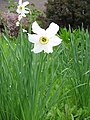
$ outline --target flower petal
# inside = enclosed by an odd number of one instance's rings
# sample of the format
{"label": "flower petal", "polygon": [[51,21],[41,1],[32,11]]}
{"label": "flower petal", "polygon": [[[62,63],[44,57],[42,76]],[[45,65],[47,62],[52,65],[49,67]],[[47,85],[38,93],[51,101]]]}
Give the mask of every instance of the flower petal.
{"label": "flower petal", "polygon": [[27,33],[27,30],[23,29],[22,29],[24,33]]}
{"label": "flower petal", "polygon": [[18,17],[18,21],[21,21],[22,17],[22,15],[19,15]]}
{"label": "flower petal", "polygon": [[29,11],[27,11],[24,9],[21,11],[19,11],[20,16],[25,17],[26,17],[26,15],[24,15],[29,13]]}
{"label": "flower petal", "polygon": [[39,41],[39,36],[35,34],[29,34],[28,32],[28,40],[33,43],[38,43]]}
{"label": "flower petal", "polygon": [[23,14],[28,14],[30,12],[26,10],[22,11],[25,13]]}
{"label": "flower petal", "polygon": [[53,37],[49,39],[49,43],[48,44],[52,46],[56,46],[60,44],[62,40],[63,39],[61,39],[57,36],[53,36]]}
{"label": "flower petal", "polygon": [[49,38],[55,35],[55,33],[56,35],[59,29],[59,26],[56,24],[52,22],[48,28],[46,29],[46,33]]}
{"label": "flower petal", "polygon": [[45,34],[45,30],[40,27],[37,23],[36,20],[32,25],[32,31],[37,34],[41,36]]}
{"label": "flower petal", "polygon": [[24,7],[28,5],[30,3],[27,1],[22,3],[24,4],[23,5]]}
{"label": "flower petal", "polygon": [[39,44],[34,44],[34,48],[30,51],[33,51],[35,53],[39,53],[43,51],[43,45]]}
{"label": "flower petal", "polygon": [[21,13],[20,8],[19,10],[19,5],[16,11],[18,14]]}
{"label": "flower petal", "polygon": [[20,26],[18,25],[20,24],[18,20],[16,23],[16,26]]}
{"label": "flower petal", "polygon": [[48,54],[53,52],[53,50],[52,46],[48,45],[45,45],[44,48],[43,48],[46,53],[48,53]]}
{"label": "flower petal", "polygon": [[22,3],[22,0],[19,0],[19,5],[23,4]]}

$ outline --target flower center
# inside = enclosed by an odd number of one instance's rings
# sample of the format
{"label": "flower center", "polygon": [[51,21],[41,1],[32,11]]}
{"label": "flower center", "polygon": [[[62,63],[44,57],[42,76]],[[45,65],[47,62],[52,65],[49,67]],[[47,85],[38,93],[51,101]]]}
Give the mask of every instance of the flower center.
{"label": "flower center", "polygon": [[24,7],[20,6],[20,10],[24,9],[22,8]]}
{"label": "flower center", "polygon": [[49,41],[47,37],[43,36],[42,37],[41,36],[39,40],[41,44],[47,44]]}

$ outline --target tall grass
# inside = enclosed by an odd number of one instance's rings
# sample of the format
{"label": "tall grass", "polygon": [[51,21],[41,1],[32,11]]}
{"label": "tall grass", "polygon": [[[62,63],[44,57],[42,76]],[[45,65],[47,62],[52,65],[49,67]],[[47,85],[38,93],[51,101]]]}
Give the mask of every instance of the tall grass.
{"label": "tall grass", "polygon": [[0,36],[0,120],[65,120],[67,117],[67,120],[73,120],[77,117],[77,120],[89,120],[90,118],[90,35],[87,29],[85,32],[82,28],[82,30],[78,29],[71,32],[71,30],[67,31],[65,28],[60,31],[60,35],[63,40],[62,44],[59,46],[54,48],[54,52],[52,54],[48,54],[44,53],[34,54],[31,50],[33,46],[28,40],[27,35],[24,33],[18,36],[18,38],[12,41],[7,35],[3,34],[3,36]]}

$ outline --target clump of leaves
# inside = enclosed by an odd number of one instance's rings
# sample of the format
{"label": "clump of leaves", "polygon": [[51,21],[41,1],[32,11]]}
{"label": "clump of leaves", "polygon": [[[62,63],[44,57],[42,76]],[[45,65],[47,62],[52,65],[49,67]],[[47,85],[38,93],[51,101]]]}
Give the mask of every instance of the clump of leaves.
{"label": "clump of leaves", "polygon": [[63,27],[68,27],[70,23],[70,25],[74,28],[77,28],[78,26],[82,26],[82,22],[83,23],[83,27],[85,28],[89,27],[90,29],[90,1],[88,0],[48,0],[46,6],[46,15],[49,20],[52,21],[56,22],[58,24]]}
{"label": "clump of leaves", "polygon": [[[19,26],[16,26],[16,22],[18,21],[18,14],[12,12],[8,13],[4,13],[6,12],[2,13],[1,18],[2,16],[2,21],[3,25],[7,28],[8,34],[13,37],[17,37],[19,32]],[[23,24],[23,28],[26,28],[27,27],[27,23],[26,18],[23,18],[22,22]]]}

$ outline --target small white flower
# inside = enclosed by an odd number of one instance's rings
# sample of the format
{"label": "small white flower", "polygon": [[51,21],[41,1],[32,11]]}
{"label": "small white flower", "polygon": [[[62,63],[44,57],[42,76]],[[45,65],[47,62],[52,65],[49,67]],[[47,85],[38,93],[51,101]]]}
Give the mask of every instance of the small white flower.
{"label": "small white flower", "polygon": [[31,50],[35,53],[38,53],[43,51],[47,53],[52,53],[53,51],[53,46],[56,46],[60,44],[62,40],[57,36],[56,35],[59,29],[59,26],[56,24],[52,22],[49,27],[45,30],[40,27],[37,23],[36,20],[32,25],[32,31],[36,34],[29,34],[28,32],[28,38],[30,42],[34,43],[34,48]]}
{"label": "small white flower", "polygon": [[27,32],[27,30],[23,29],[23,32]]}
{"label": "small white flower", "polygon": [[18,25],[20,24],[18,20],[16,23],[16,26],[20,26]]}
{"label": "small white flower", "polygon": [[18,17],[18,21],[22,21],[21,20],[23,16],[20,14]]}
{"label": "small white flower", "polygon": [[29,9],[25,7],[30,3],[27,1],[22,3],[22,0],[19,0],[19,4],[16,11],[20,16],[22,19],[22,17],[26,17],[25,13],[26,14],[29,13]]}

